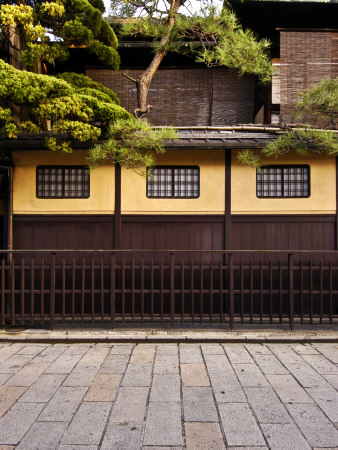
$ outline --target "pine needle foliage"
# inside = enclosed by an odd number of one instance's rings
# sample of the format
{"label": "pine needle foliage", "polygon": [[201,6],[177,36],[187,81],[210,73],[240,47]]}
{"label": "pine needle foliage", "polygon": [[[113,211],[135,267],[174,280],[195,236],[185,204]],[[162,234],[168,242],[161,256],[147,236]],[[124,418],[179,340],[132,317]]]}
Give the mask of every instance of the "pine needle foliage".
{"label": "pine needle foliage", "polygon": [[[261,158],[265,157],[272,158],[277,158],[286,153],[291,151],[295,151],[301,156],[306,156],[310,153],[325,153],[329,155],[338,155],[338,133],[337,128],[338,106],[338,78],[333,79],[324,79],[309,89],[299,93],[299,99],[295,105],[293,117],[301,121],[295,127],[285,126],[283,131],[276,140],[271,140],[258,156],[247,150],[239,152],[238,158],[240,162],[247,164],[253,167],[259,167]],[[311,124],[307,123],[308,120]]]}

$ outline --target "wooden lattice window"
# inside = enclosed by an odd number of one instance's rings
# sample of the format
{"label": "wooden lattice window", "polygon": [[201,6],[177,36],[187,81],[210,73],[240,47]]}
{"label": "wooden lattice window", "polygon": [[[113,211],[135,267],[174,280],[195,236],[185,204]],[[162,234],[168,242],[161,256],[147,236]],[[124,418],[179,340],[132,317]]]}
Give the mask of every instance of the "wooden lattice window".
{"label": "wooden lattice window", "polygon": [[36,194],[38,198],[88,198],[90,194],[90,185],[89,166],[37,166],[37,175]]}
{"label": "wooden lattice window", "polygon": [[309,166],[303,165],[274,165],[272,166],[264,166],[257,170],[256,178],[257,182],[256,187],[257,197],[262,198],[306,198],[310,196],[310,170]]}
{"label": "wooden lattice window", "polygon": [[198,198],[200,189],[200,171],[198,166],[157,166],[148,171],[147,177],[147,197],[152,198]]}

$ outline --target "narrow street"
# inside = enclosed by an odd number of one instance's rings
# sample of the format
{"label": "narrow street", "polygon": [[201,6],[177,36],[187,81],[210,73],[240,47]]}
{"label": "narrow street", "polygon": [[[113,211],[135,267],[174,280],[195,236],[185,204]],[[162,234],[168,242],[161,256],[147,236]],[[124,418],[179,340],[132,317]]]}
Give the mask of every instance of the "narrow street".
{"label": "narrow street", "polygon": [[299,344],[137,344],[32,344],[18,343],[0,343],[0,449],[58,449],[62,450],[131,449],[252,449],[317,449],[338,447],[338,345],[325,343]]}

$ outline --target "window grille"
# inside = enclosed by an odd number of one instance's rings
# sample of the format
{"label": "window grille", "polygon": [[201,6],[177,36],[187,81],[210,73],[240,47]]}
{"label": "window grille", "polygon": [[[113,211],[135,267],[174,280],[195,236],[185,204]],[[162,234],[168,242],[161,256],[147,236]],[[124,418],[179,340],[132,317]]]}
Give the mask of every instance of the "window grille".
{"label": "window grille", "polygon": [[188,167],[180,166],[156,166],[149,171],[147,177],[147,197],[152,198],[198,198],[199,194],[200,174],[199,167],[193,166]]}
{"label": "window grille", "polygon": [[37,169],[37,198],[88,198],[90,194],[89,171],[89,166],[39,166]]}
{"label": "window grille", "polygon": [[257,182],[257,197],[264,198],[305,198],[310,196],[310,171],[309,166],[276,166],[267,166],[257,169],[257,174],[256,178]]}

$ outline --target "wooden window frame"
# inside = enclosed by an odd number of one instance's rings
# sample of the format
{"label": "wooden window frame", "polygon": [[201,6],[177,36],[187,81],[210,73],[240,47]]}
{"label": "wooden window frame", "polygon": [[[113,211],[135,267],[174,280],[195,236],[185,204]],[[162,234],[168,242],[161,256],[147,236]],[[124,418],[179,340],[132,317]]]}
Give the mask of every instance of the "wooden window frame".
{"label": "wooden window frame", "polygon": [[[196,199],[200,197],[200,167],[195,165],[157,165],[152,168],[155,169],[164,169],[172,171],[171,176],[171,189],[172,195],[168,196],[160,195],[152,195],[149,188],[148,181],[150,177],[148,176],[149,171],[147,171],[146,190],[146,194],[147,198],[152,199],[177,199],[175,200],[184,199]],[[198,176],[197,195],[189,196],[175,196],[175,180],[174,173],[176,169],[194,169],[198,171]]]}
{"label": "wooden window frame", "polygon": [[[40,199],[86,199],[90,197],[90,185],[89,166],[83,165],[41,165],[36,167],[36,197]],[[42,195],[38,192],[42,190],[39,187],[39,171],[42,169],[62,169],[62,195],[58,196],[48,195]],[[83,171],[82,177],[83,191],[86,186],[88,186],[88,195],[65,195],[66,190],[65,187],[66,186],[65,179],[65,173],[66,169],[82,169]],[[67,191],[71,194],[71,190]]]}
{"label": "wooden window frame", "polygon": [[[257,198],[262,199],[270,199],[274,198],[281,199],[294,199],[309,198],[311,194],[310,166],[305,164],[300,165],[296,164],[292,165],[292,164],[281,164],[277,165],[265,165],[260,168],[262,169],[256,169],[256,194]],[[308,195],[284,195],[285,189],[284,190],[285,182],[285,175],[284,171],[292,168],[303,169],[307,169],[308,175],[306,182],[308,183]],[[271,168],[278,169],[282,169],[282,174],[280,183],[281,185],[281,196],[275,195],[264,195],[263,189],[261,189],[261,195],[259,195],[259,182],[262,186],[264,182],[263,180],[258,180],[260,170],[271,169]],[[277,181],[276,184],[277,187]]]}

